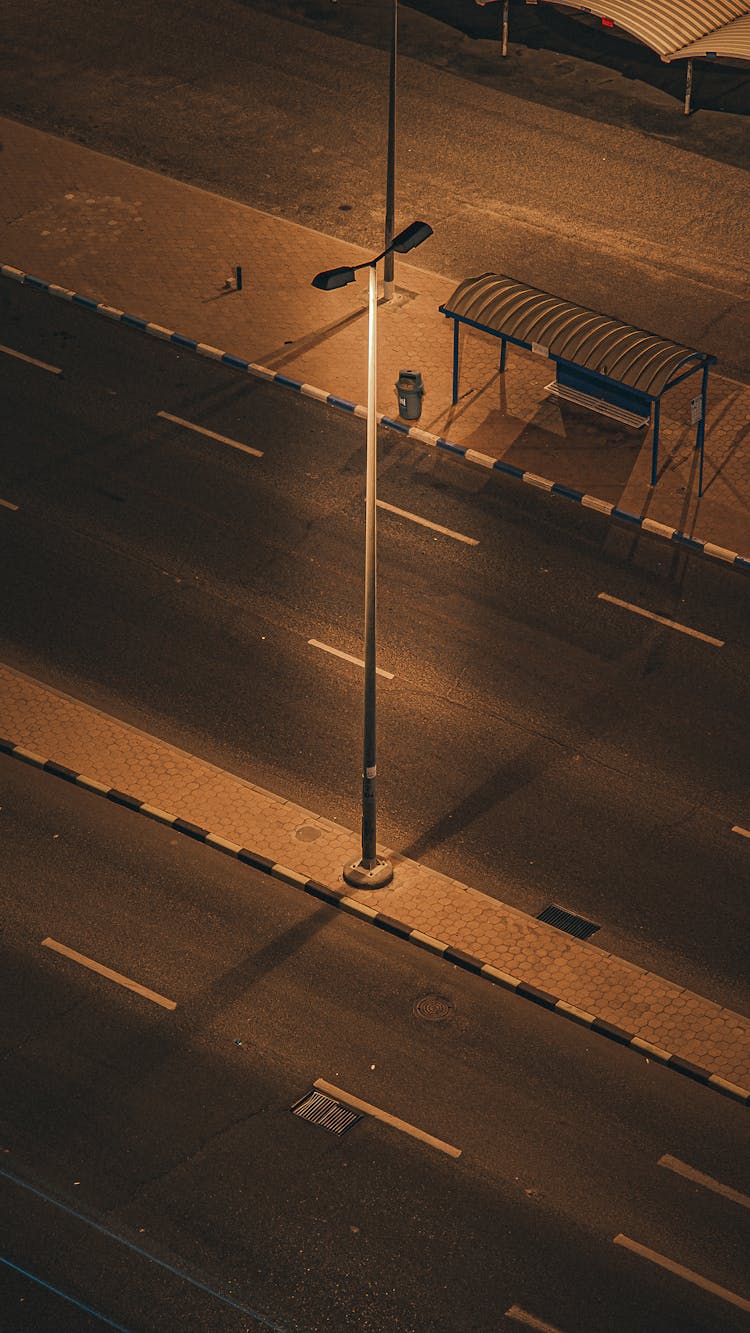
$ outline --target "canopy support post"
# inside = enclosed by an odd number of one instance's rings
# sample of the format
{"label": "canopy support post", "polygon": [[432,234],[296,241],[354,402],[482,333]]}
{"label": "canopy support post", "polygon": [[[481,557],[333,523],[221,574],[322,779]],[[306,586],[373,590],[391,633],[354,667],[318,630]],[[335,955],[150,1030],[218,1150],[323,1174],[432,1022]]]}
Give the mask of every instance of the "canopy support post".
{"label": "canopy support post", "polygon": [[505,369],[506,357],[507,341],[503,336],[501,339],[501,350],[499,362],[499,374],[504,374]]}
{"label": "canopy support post", "polygon": [[656,485],[657,477],[660,410],[660,400],[655,398],[653,413],[653,431],[652,454],[651,483],[652,487]]}
{"label": "canopy support post", "polygon": [[508,47],[509,11],[509,0],[503,0],[502,21],[502,30],[501,53],[503,57],[507,57]]}
{"label": "canopy support post", "polygon": [[458,400],[459,353],[459,321],[454,318],[453,341],[453,375],[452,402],[455,406]]}
{"label": "canopy support post", "polygon": [[705,425],[707,394],[707,387],[709,370],[708,363],[703,366],[701,397],[701,416],[697,426],[696,437],[696,447],[699,451],[699,472],[698,495],[701,499],[703,491]]}
{"label": "canopy support post", "polygon": [[693,77],[693,58],[687,59],[686,78],[684,108],[684,114],[689,115],[691,111],[691,101]]}

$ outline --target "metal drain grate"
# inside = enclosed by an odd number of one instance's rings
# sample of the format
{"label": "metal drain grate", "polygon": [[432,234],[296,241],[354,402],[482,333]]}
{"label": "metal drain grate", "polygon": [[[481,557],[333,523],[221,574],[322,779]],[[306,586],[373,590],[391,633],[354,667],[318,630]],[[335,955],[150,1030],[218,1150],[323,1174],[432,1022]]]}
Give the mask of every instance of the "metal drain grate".
{"label": "metal drain grate", "polygon": [[292,1106],[292,1113],[320,1126],[335,1134],[342,1135],[364,1117],[353,1110],[327,1095],[316,1090],[312,1090]]}
{"label": "metal drain grate", "polygon": [[547,923],[581,940],[586,940],[598,930],[599,926],[577,915],[555,905],[550,905],[538,914],[538,919]]}

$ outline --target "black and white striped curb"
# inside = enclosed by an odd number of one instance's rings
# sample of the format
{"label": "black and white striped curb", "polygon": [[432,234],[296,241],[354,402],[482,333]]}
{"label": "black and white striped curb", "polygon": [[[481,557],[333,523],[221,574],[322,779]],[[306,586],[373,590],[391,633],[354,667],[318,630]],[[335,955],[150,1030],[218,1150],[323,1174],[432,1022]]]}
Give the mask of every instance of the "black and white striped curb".
{"label": "black and white striped curb", "polygon": [[[379,425],[426,445],[599,513],[632,529],[636,529],[681,548],[721,562],[745,573],[750,573],[750,558],[711,542],[704,541],[643,515],[635,515],[613,504],[459,444],[378,412],[377,419]],[[109,305],[23,272],[9,265],[0,265],[0,275],[36,289],[185,349],[249,374],[279,385],[358,417],[366,418],[367,408],[319,388],[221,350]]]}
{"label": "black and white striped curb", "polygon": [[562,1016],[720,1093],[750,1107],[750,1092],[718,1075],[625,1030],[467,953],[348,896],[347,891],[335,889],[195,824],[35,753],[6,739],[0,738],[0,751],[164,825],[306,893],[314,898],[367,922],[391,935],[411,943],[550,1011]]}

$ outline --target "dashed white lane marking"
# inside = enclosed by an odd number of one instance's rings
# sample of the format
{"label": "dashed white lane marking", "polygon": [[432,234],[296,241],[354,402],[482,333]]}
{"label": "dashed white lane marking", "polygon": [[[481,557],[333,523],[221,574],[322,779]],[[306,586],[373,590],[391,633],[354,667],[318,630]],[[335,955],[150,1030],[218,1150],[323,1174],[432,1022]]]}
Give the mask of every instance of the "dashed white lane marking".
{"label": "dashed white lane marking", "polygon": [[337,1100],[387,1124],[455,1158],[460,1158],[462,1151],[443,1141],[373,1105],[353,1095],[338,1088],[322,1079],[316,1079],[313,1086]]}
{"label": "dashed white lane marking", "polygon": [[505,1317],[512,1319],[540,1333],[561,1333],[560,1329],[553,1325],[536,1317],[519,1307],[514,1305],[505,1312]]}
{"label": "dashed white lane marking", "polygon": [[745,1207],[750,1209],[750,1197],[698,1170],[670,1155],[663,1155],[658,1161],[657,1165],[662,1166],[691,1181],[717,1193]]}
{"label": "dashed white lane marking", "polygon": [[724,646],[724,641],[696,630],[692,628],[644,609],[603,592],[598,593],[599,599],[628,610],[649,619],[715,646]]}
{"label": "dashed white lane marking", "polygon": [[614,1239],[614,1243],[623,1247],[693,1284],[713,1294],[727,1302],[745,1311],[750,1312],[750,1300],[727,1289],[697,1273],[619,1233]]}
{"label": "dashed white lane marking", "polygon": [[62,369],[8,347],[0,344],[0,352],[28,363],[54,374],[62,374]]}
{"label": "dashed white lane marking", "polygon": [[[364,661],[342,651],[311,638],[308,642],[309,646],[313,646],[345,660],[364,669]],[[394,679],[394,674],[376,666],[376,673],[388,679]]]}
{"label": "dashed white lane marking", "polygon": [[263,452],[247,445],[164,411],[158,411],[157,416],[180,426],[258,458],[263,458]]}
{"label": "dashed white lane marking", "polygon": [[18,511],[19,506],[8,501],[0,499],[0,506],[1,506],[13,511]]}
{"label": "dashed white lane marking", "polygon": [[475,546],[479,544],[478,540],[464,535],[422,517],[378,499],[377,506],[389,512],[407,519],[420,525],[461,542]]}
{"label": "dashed white lane marking", "polygon": [[739,835],[750,839],[750,830],[744,828],[740,826],[733,826],[731,831]]}
{"label": "dashed white lane marking", "polygon": [[42,945],[99,974],[169,1010],[173,1010],[177,1007],[175,1002],[130,979],[98,962],[87,957],[48,937],[41,941]]}

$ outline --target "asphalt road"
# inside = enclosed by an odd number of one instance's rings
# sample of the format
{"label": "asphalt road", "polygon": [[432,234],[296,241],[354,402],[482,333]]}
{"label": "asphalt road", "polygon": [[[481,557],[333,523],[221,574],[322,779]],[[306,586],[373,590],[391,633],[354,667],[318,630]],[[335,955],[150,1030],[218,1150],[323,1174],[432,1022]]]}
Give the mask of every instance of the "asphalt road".
{"label": "asphalt road", "polygon": [[[672,96],[661,94],[653,106],[646,85],[629,91],[630,59],[614,89],[611,69],[577,58],[546,58],[540,50],[500,63],[495,42],[475,42],[424,13],[402,3],[396,222],[424,215],[434,227],[429,264],[454,279],[494,270],[718,356],[724,373],[750,375],[748,324],[750,292],[750,210],[748,117],[704,110],[686,122]],[[382,0],[286,0],[280,5],[194,0],[104,0],[66,4],[63,16],[55,0],[27,0],[26,5],[2,5],[6,76],[0,82],[0,110],[7,114],[373,249],[383,236],[386,146],[388,5]],[[524,20],[524,30],[572,26],[545,14]],[[497,22],[498,6],[492,4],[482,22]]]}
{"label": "asphalt road", "polygon": [[[380,664],[395,677],[380,684],[381,838],[392,846],[534,914],[553,901],[598,924],[594,942],[740,1010],[747,1008],[748,842],[731,829],[747,826],[747,582],[728,570],[611,529],[598,517],[383,435],[380,498],[479,541],[475,548],[384,511],[380,523]],[[361,703],[360,669],[310,645],[311,638],[357,657],[361,654],[363,427],[346,416],[21,288],[1,291],[2,343],[63,369],[61,376],[3,355],[0,373],[8,427],[0,472],[0,498],[20,508],[0,508],[3,585],[2,658],[11,664],[351,828],[358,822]],[[602,600],[601,592],[723,641],[721,648]],[[162,410],[263,452],[259,459],[156,416]]]}
{"label": "asphalt road", "polygon": [[[718,1333],[747,1326],[750,1166],[744,1109],[408,946],[124,810],[5,757],[0,762],[3,861],[0,1071],[2,1327],[10,1333],[94,1329],[110,1325],[144,1333],[188,1328],[325,1333],[488,1333],[519,1326],[518,1311],[565,1333]],[[460,1151],[456,1158],[369,1115],[340,1137],[289,1113],[319,1077]],[[62,954],[50,944],[65,946],[173,1002],[171,1010]],[[441,1004],[442,1022],[418,1016],[425,996]]]}

